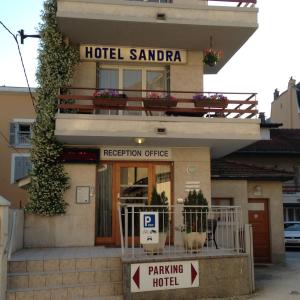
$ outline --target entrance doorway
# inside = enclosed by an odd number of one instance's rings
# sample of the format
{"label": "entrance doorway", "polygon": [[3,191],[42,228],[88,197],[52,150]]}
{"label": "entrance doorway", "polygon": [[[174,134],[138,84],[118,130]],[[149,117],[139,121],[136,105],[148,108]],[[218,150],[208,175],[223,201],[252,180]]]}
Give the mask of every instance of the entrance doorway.
{"label": "entrance doorway", "polygon": [[[103,163],[99,166],[97,174],[97,191],[96,214],[96,244],[101,244],[120,245],[120,231],[118,211],[118,203],[125,204],[151,204],[151,195],[153,187],[155,186],[159,194],[164,191],[170,204],[172,203],[172,184],[173,178],[172,166],[170,162],[110,162]],[[136,238],[139,233],[139,229],[138,218],[134,218],[134,226],[130,221],[129,236],[132,237],[132,232]]]}
{"label": "entrance doorway", "polygon": [[255,263],[271,263],[270,250],[270,244],[269,221],[269,216],[268,199],[248,199],[248,208],[249,222],[252,226],[253,230],[253,237],[254,259]]}

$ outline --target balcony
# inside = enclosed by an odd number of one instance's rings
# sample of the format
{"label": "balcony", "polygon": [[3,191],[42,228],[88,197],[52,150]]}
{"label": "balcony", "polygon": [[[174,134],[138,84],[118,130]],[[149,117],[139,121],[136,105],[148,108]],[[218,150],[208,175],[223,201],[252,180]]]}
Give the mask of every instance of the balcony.
{"label": "balcony", "polygon": [[283,194],[300,194],[300,187],[299,185],[289,184],[283,184],[282,190],[283,188]]}
{"label": "balcony", "polygon": [[[255,93],[227,93],[203,92],[186,92],[174,91],[170,92],[143,90],[122,90],[114,91],[115,95],[108,97],[93,97],[94,89],[71,88],[64,90],[64,94],[58,96],[60,102],[58,106],[59,110],[56,117],[56,137],[63,143],[73,145],[98,145],[135,146],[134,137],[145,137],[145,145],[150,146],[181,147],[211,147],[213,157],[220,157],[261,139],[260,122],[256,117],[258,112],[256,108],[257,102]],[[195,100],[193,95],[201,99]],[[210,99],[202,99],[203,96]],[[214,99],[218,95],[219,99]]]}
{"label": "balcony", "polygon": [[214,1],[187,1],[175,0],[171,3],[160,3],[140,1],[102,0],[58,0],[57,20],[62,33],[70,38],[73,43],[82,44],[114,45],[121,46],[187,49],[197,51],[201,51],[210,46],[210,37],[213,37],[213,47],[224,50],[224,59],[214,68],[205,67],[204,72],[208,74],[217,73],[226,63],[251,36],[257,28],[257,14],[258,10],[254,5],[257,0],[239,1],[232,0]]}

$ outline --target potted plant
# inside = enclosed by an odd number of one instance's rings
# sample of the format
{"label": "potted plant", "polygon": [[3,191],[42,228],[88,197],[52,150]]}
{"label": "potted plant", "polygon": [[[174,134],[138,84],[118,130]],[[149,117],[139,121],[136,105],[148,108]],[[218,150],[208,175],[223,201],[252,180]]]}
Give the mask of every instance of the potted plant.
{"label": "potted plant", "polygon": [[199,191],[194,190],[189,192],[187,197],[185,198],[183,211],[184,227],[183,237],[184,245],[185,249],[190,250],[198,250],[202,248],[206,240],[208,204],[208,203],[201,190]]}
{"label": "potted plant", "polygon": [[222,94],[217,93],[209,96],[203,93],[199,93],[193,96],[193,100],[195,107],[210,108],[220,108],[224,109],[227,107],[228,103],[228,98]]}
{"label": "potted plant", "polygon": [[125,94],[120,94],[115,90],[107,89],[109,90],[96,90],[93,94],[93,102],[95,106],[100,107],[102,106],[107,107],[125,107],[127,103],[126,96]]}
{"label": "potted plant", "polygon": [[154,92],[149,92],[146,99],[143,100],[144,104],[144,106],[148,108],[163,107],[168,107],[168,108],[172,107],[176,107],[178,101],[177,100],[175,97],[168,94],[169,95],[164,95]]}
{"label": "potted plant", "polygon": [[209,49],[204,49],[203,54],[203,63],[211,67],[215,66],[223,56],[223,52],[219,50],[216,50],[212,48],[207,48]]}
{"label": "potted plant", "polygon": [[[150,254],[159,254],[163,253],[169,228],[169,218],[168,199],[166,196],[164,190],[162,193],[158,193],[156,188],[154,187],[153,186],[150,205],[154,206],[155,207],[151,207],[151,211],[157,211],[159,216],[159,242],[157,243],[149,244],[145,244],[143,245],[144,251]],[[150,203],[146,203],[147,206]]]}

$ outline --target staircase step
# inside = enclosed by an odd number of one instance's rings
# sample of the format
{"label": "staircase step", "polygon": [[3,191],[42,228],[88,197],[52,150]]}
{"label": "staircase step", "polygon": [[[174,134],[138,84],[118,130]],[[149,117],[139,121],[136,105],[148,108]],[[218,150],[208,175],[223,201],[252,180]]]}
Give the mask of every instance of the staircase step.
{"label": "staircase step", "polygon": [[121,259],[118,257],[94,257],[90,258],[85,258],[65,259],[61,258],[57,259],[50,259],[32,260],[28,259],[20,261],[9,261],[8,264],[9,269],[9,273],[32,272],[38,272],[61,271],[81,270],[90,269],[95,269],[99,270],[106,269],[121,269]]}
{"label": "staircase step", "polygon": [[[9,289],[7,292],[7,300],[42,300],[46,299],[50,300],[72,300],[77,298],[82,299],[96,297],[110,297],[120,295],[122,292],[122,283],[110,283],[112,284],[101,285],[97,284],[71,285],[62,286],[58,286],[39,288],[15,289]],[[119,300],[118,298],[110,300]]]}
{"label": "staircase step", "polygon": [[103,270],[87,269],[86,270],[82,269],[83,270],[62,271],[40,272],[30,272],[8,273],[8,289],[31,288],[59,286],[63,286],[73,284],[98,283],[114,283],[122,281],[122,273],[120,269],[109,270],[107,269]]}
{"label": "staircase step", "polygon": [[75,298],[71,300],[124,300],[124,296],[122,295],[119,295],[115,296],[107,296],[101,297],[85,298]]}

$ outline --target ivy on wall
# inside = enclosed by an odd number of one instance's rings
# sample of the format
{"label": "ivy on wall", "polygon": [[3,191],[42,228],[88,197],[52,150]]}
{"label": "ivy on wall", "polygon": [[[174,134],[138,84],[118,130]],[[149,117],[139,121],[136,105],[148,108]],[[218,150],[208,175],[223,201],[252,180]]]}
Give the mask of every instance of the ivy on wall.
{"label": "ivy on wall", "polygon": [[78,49],[66,43],[58,28],[56,17],[57,5],[57,0],[45,0],[42,15],[42,21],[40,28],[41,41],[38,58],[38,68],[36,76],[38,84],[36,104],[36,121],[33,127],[33,132],[31,158],[33,165],[31,175],[31,184],[29,190],[30,199],[26,209],[29,212],[40,215],[49,216],[65,214],[67,204],[64,200],[64,193],[69,187],[69,179],[59,159],[62,152],[62,146],[56,139],[54,134],[55,128],[55,117],[58,101],[57,97],[60,88],[69,84],[73,74],[74,68],[79,60],[79,53]]}

